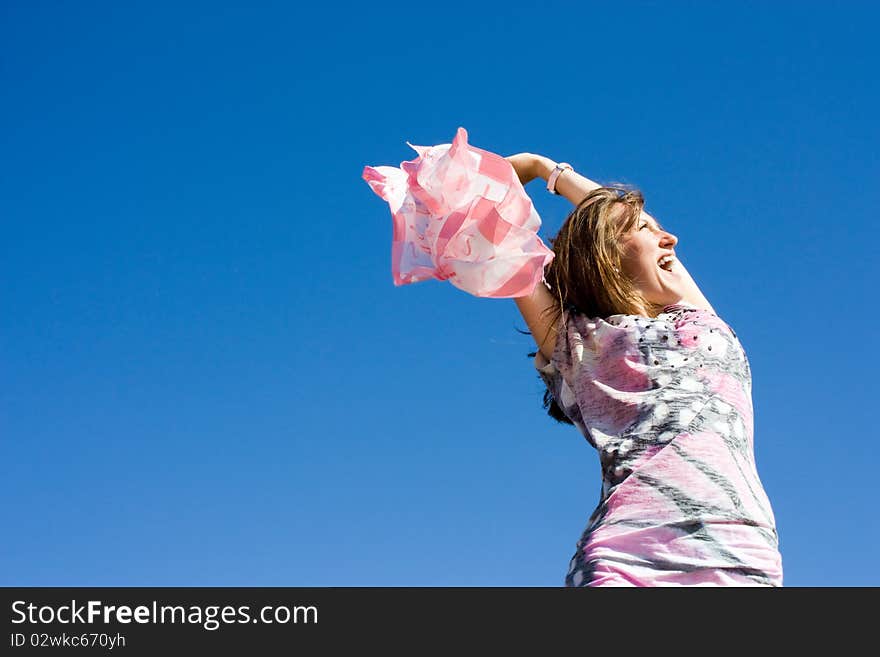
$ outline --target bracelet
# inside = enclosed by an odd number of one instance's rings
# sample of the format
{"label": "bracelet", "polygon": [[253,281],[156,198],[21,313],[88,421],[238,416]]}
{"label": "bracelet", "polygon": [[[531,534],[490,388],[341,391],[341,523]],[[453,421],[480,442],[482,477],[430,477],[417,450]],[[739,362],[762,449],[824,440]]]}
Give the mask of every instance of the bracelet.
{"label": "bracelet", "polygon": [[557,180],[563,171],[573,169],[571,165],[562,161],[561,163],[557,163],[547,180],[547,189],[550,193],[558,195],[558,193],[555,188]]}

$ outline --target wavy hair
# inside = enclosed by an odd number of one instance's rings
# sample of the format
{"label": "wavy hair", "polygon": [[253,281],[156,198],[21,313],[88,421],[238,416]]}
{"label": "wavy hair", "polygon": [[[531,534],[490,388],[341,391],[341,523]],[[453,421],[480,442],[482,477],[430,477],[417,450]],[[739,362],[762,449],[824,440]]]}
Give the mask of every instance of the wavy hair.
{"label": "wavy hair", "polygon": [[[623,184],[613,184],[594,189],[572,210],[555,236],[549,239],[555,257],[545,271],[544,277],[557,303],[545,311],[551,319],[551,326],[558,326],[564,311],[593,318],[606,318],[615,314],[647,314],[653,317],[662,312],[662,306],[648,301],[636,288],[631,280],[623,274],[621,264],[623,256],[621,237],[632,229],[639,219],[644,208],[644,197],[639,190]],[[561,423],[573,424],[555,400],[549,390],[545,390],[543,404],[549,416]],[[619,204],[625,209],[622,216],[617,209]],[[538,352],[532,352],[527,355],[534,358]]]}

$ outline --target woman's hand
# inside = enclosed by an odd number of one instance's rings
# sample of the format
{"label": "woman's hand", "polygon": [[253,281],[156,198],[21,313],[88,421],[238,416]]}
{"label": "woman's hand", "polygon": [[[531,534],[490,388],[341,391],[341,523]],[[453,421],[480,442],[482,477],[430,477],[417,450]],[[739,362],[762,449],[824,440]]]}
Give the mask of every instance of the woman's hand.
{"label": "woman's hand", "polygon": [[538,167],[539,161],[537,156],[531,153],[524,152],[505,157],[506,160],[511,163],[522,185],[526,184],[538,176]]}

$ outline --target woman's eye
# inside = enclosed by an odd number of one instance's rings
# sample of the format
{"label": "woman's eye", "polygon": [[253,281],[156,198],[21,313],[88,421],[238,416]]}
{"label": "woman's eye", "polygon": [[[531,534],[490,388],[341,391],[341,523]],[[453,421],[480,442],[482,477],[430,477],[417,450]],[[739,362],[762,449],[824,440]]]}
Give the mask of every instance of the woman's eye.
{"label": "woman's eye", "polygon": [[640,231],[643,228],[647,227],[648,225],[649,224],[645,223],[640,226]]}

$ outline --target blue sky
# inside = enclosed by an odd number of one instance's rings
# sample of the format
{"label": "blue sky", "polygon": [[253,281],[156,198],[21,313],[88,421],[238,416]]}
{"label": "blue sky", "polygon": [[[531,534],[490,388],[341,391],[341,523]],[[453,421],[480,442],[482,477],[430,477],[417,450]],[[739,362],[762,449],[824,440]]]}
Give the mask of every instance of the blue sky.
{"label": "blue sky", "polygon": [[[322,4],[305,9],[289,3],[82,3],[6,2],[0,10],[2,293],[0,344],[1,585],[39,586],[558,586],[600,490],[598,458],[573,427],[555,424],[541,408],[543,386],[526,354],[535,348],[512,299],[477,299],[439,280],[395,288],[390,271],[391,220],[388,208],[360,178],[363,165],[395,165],[416,155],[404,144],[447,144],[462,125],[473,145],[505,155],[527,150],[565,161],[598,182],[624,181],[643,190],[649,211],[681,239],[676,250],[720,316],[735,329],[752,366],[757,465],[776,514],[787,586],[880,586],[877,423],[877,226],[880,192],[876,27],[880,13],[871,3],[845,3],[837,12],[822,2],[723,2]],[[555,235],[570,206],[534,182],[526,188],[543,220],[540,236]]]}

